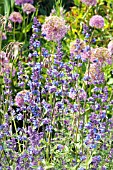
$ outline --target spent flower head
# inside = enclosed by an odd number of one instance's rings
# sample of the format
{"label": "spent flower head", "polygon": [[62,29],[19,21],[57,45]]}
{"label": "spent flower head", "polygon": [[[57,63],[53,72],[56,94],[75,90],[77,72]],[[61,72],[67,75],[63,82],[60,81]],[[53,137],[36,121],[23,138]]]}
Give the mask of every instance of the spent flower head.
{"label": "spent flower head", "polygon": [[90,68],[88,71],[87,69],[85,75],[84,79],[87,79],[89,84],[101,84],[105,81],[104,77],[104,73],[102,71],[100,67],[101,66],[96,64],[92,64],[91,63]]}
{"label": "spent flower head", "polygon": [[4,64],[4,62],[6,62],[8,60],[6,56],[6,53],[3,51],[1,51],[0,54],[0,64]]}
{"label": "spent flower head", "polygon": [[112,60],[112,58],[108,49],[104,47],[97,47],[99,48],[92,49],[91,54],[91,60],[93,60],[93,61],[97,59],[99,63],[100,62],[102,64],[105,62],[109,64],[111,64]]}

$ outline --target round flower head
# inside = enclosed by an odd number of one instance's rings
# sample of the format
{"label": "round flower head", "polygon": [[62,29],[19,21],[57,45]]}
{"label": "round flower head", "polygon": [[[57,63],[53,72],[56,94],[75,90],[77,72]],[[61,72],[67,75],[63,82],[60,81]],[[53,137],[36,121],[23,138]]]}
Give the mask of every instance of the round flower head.
{"label": "round flower head", "polygon": [[15,4],[17,5],[21,5],[25,3],[29,3],[33,4],[33,0],[15,0]]}
{"label": "round flower head", "polygon": [[28,92],[28,90],[22,90],[24,91],[20,91],[19,94],[18,92],[15,98],[15,102],[18,107],[20,107],[24,105],[24,98],[25,96]]}
{"label": "round flower head", "polygon": [[113,52],[113,40],[111,40],[108,45],[108,50],[112,56]]}
{"label": "round flower head", "polygon": [[70,43],[70,53],[74,55],[80,55],[83,51],[84,50],[86,45],[84,41],[77,40]]}
{"label": "round flower head", "polygon": [[47,35],[44,37],[49,41],[53,41],[57,42],[63,38],[67,32],[68,28],[65,24],[65,20],[63,18],[56,16],[50,16],[46,18],[45,22],[42,26],[42,34],[43,34]]}
{"label": "round flower head", "polygon": [[36,8],[32,5],[29,3],[25,3],[23,7],[23,12],[26,12],[24,13],[29,14],[36,11]]}
{"label": "round flower head", "polygon": [[89,24],[91,27],[99,28],[103,28],[104,26],[104,18],[101,16],[99,15],[95,15],[90,19]]}
{"label": "round flower head", "polygon": [[9,18],[12,22],[17,23],[15,22],[21,23],[23,19],[20,13],[18,12],[12,12],[9,17]]}
{"label": "round flower head", "polygon": [[81,0],[81,2],[82,2],[89,6],[95,6],[97,4],[97,0]]}
{"label": "round flower head", "polygon": [[87,78],[88,78],[88,84],[99,84],[103,83],[105,79],[104,78],[104,74],[101,69],[99,65],[95,64],[91,64],[90,66],[89,73],[88,75],[88,70],[86,71],[84,79]]}
{"label": "round flower head", "polygon": [[101,64],[103,64],[105,62],[109,64],[111,64],[112,60],[112,58],[108,49],[104,47],[100,47],[98,48],[92,49],[91,54],[91,61],[93,61],[97,59],[97,61]]}

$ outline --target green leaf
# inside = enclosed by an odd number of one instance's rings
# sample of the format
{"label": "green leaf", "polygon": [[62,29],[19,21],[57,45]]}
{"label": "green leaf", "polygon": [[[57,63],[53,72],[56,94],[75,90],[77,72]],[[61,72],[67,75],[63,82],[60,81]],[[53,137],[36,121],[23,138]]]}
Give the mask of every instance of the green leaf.
{"label": "green leaf", "polygon": [[23,30],[23,34],[24,33],[27,32],[25,33],[29,32],[32,26],[32,23],[30,23],[30,24],[26,26]]}
{"label": "green leaf", "polygon": [[54,168],[54,165],[49,165],[44,167],[45,170],[49,170],[50,168]]}
{"label": "green leaf", "polygon": [[4,12],[8,19],[8,17],[9,17],[11,5],[9,0],[4,0],[4,5],[5,3],[4,8]]}
{"label": "green leaf", "polygon": [[75,7],[76,6],[80,5],[79,4],[79,0],[74,0]]}
{"label": "green leaf", "polygon": [[4,0],[0,0],[0,14],[4,15]]}
{"label": "green leaf", "polygon": [[113,86],[113,78],[110,78],[108,82],[106,83],[109,85],[111,85],[112,84]]}

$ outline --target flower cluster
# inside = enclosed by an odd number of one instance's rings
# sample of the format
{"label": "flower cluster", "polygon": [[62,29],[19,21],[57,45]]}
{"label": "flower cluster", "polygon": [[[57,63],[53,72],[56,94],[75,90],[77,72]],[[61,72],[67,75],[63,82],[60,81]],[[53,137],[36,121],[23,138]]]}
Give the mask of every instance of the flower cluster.
{"label": "flower cluster", "polygon": [[89,84],[101,84],[105,81],[104,74],[102,71],[102,68],[101,70],[100,65],[93,63],[95,64],[91,64],[90,67],[90,69],[86,71],[84,79],[86,82],[87,80]]}
{"label": "flower cluster", "polygon": [[84,50],[86,46],[85,42],[84,41],[80,41],[78,38],[77,40],[70,43],[70,53],[75,56],[81,58],[80,54],[81,56],[81,54]]}
{"label": "flower cluster", "polygon": [[19,12],[12,12],[9,17],[10,20],[15,23],[18,22],[16,23],[21,23],[23,19],[23,18]]}
{"label": "flower cluster", "polygon": [[15,98],[15,103],[18,107],[22,107],[23,106],[25,102],[24,103],[24,98],[28,92],[27,90],[23,90],[23,91],[18,92]]}
{"label": "flower cluster", "polygon": [[45,22],[42,26],[42,34],[45,34],[45,38],[49,41],[53,41],[57,42],[61,40],[65,35],[67,32],[68,28],[65,23],[65,20],[63,18],[56,16],[48,16],[50,17],[46,17]]}
{"label": "flower cluster", "polygon": [[24,11],[27,15],[31,13],[36,11],[36,8],[32,5],[28,3],[25,3],[23,6],[23,13]]}
{"label": "flower cluster", "polygon": [[102,16],[98,15],[94,15],[93,17],[92,15],[92,19],[91,17],[89,23],[90,26],[95,28],[99,28],[99,29],[104,27],[104,18]]}
{"label": "flower cluster", "polygon": [[82,2],[89,6],[95,6],[97,4],[97,0],[81,0],[81,2]]}
{"label": "flower cluster", "polygon": [[22,5],[26,3],[34,4],[33,3],[34,0],[15,0],[15,4],[18,5]]}
{"label": "flower cluster", "polygon": [[97,59],[97,61],[101,64],[106,63],[111,64],[112,62],[112,56],[110,54],[109,50],[107,48],[103,47],[97,47],[99,48],[92,49],[91,52],[91,60],[94,61]]}

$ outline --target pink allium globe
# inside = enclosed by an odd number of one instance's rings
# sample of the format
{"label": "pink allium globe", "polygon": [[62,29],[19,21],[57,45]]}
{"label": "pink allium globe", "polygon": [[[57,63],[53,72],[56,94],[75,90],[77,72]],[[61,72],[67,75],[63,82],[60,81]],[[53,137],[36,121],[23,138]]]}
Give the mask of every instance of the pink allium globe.
{"label": "pink allium globe", "polygon": [[36,11],[36,8],[32,5],[29,3],[25,3],[23,6],[23,12],[26,12],[24,13],[29,14]]}
{"label": "pink allium globe", "polygon": [[9,18],[12,22],[17,23],[15,22],[21,23],[23,19],[20,13],[18,12],[12,12],[9,17]]}
{"label": "pink allium globe", "polygon": [[44,37],[49,41],[53,41],[57,42],[63,38],[67,32],[68,28],[65,24],[65,20],[63,18],[56,16],[50,16],[46,18],[45,22],[42,26],[42,34],[43,34],[47,35]]}
{"label": "pink allium globe", "polygon": [[95,6],[97,4],[97,0],[82,0],[80,1],[89,6]]}
{"label": "pink allium globe", "polygon": [[104,18],[101,16],[99,15],[95,15],[90,19],[89,24],[91,27],[99,28],[103,28],[104,26]]}
{"label": "pink allium globe", "polygon": [[113,40],[111,40],[108,45],[108,50],[112,56],[113,54]]}
{"label": "pink allium globe", "polygon": [[30,3],[33,4],[33,0],[15,0],[15,4],[18,5],[22,5],[26,3]]}

